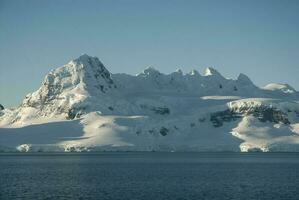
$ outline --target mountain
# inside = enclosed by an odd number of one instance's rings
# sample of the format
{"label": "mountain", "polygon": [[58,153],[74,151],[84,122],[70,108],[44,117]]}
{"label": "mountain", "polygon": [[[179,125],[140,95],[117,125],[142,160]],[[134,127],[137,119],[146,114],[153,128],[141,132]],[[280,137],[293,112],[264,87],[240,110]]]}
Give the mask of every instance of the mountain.
{"label": "mountain", "polygon": [[0,109],[0,150],[5,151],[107,151],[243,151],[299,151],[299,108],[298,101],[299,93],[288,84],[270,84],[263,88],[257,87],[246,75],[241,73],[236,79],[229,79],[224,77],[216,70],[208,67],[202,75],[195,70],[185,74],[180,70],[165,75],[152,67],[147,68],[136,76],[125,74],[111,74],[97,57],[83,55],[67,64],[48,73],[39,89],[27,95],[19,106],[15,108]]}
{"label": "mountain", "polygon": [[271,83],[269,84],[264,87],[263,88],[263,89],[273,91],[279,91],[285,93],[296,93],[297,91],[289,85],[287,84],[273,83]]}

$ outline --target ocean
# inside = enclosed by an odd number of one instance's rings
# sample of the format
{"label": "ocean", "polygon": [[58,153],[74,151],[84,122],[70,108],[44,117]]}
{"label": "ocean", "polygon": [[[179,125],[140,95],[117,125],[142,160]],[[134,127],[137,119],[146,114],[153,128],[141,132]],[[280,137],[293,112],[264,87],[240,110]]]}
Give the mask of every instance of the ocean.
{"label": "ocean", "polygon": [[28,199],[32,200],[45,199],[61,200],[72,199],[127,200],[168,200],[198,199],[215,200],[250,200],[278,200],[299,199],[299,153],[293,153],[191,153],[129,152],[105,152],[97,153],[0,153],[0,200]]}

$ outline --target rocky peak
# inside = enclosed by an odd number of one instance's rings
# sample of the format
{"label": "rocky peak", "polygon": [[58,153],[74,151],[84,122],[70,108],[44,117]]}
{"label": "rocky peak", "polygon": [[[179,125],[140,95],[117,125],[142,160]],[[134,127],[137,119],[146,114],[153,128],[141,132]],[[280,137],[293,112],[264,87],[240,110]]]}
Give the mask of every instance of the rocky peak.
{"label": "rocky peak", "polygon": [[36,92],[27,95],[23,102],[23,107],[33,107],[41,111],[43,114],[48,115],[52,113],[62,113],[85,101],[86,98],[95,97],[109,92],[117,88],[112,79],[109,71],[103,65],[98,58],[89,56],[85,54],[71,61],[67,64],[50,72],[45,78],[41,87]]}
{"label": "rocky peak", "polygon": [[179,68],[175,71],[177,74],[183,75],[183,71]]}
{"label": "rocky peak", "polygon": [[250,85],[254,83],[251,81],[249,77],[242,73],[240,73],[237,79],[238,82],[244,85]]}
{"label": "rocky peak", "polygon": [[0,110],[4,110],[4,106],[0,104]]}
{"label": "rocky peak", "polygon": [[209,67],[207,68],[206,68],[204,72],[204,76],[209,76],[220,77],[224,78],[223,77],[216,69]]}
{"label": "rocky peak", "polygon": [[100,60],[96,57],[88,56],[86,53],[78,58],[72,61],[71,62],[75,63],[74,67],[81,67],[87,75],[88,76],[94,76],[94,78],[99,79],[103,79],[108,83],[110,84],[113,83],[110,72],[107,70]]}
{"label": "rocky peak", "polygon": [[171,73],[170,76],[173,78],[182,78],[183,77],[183,73],[181,69],[177,69],[177,70]]}
{"label": "rocky peak", "polygon": [[200,74],[197,70],[193,69],[189,72],[189,75],[196,76],[200,76]]}
{"label": "rocky peak", "polygon": [[146,67],[148,68],[144,69],[142,73],[138,75],[147,76],[155,76],[160,75],[160,72],[156,69],[153,67]]}

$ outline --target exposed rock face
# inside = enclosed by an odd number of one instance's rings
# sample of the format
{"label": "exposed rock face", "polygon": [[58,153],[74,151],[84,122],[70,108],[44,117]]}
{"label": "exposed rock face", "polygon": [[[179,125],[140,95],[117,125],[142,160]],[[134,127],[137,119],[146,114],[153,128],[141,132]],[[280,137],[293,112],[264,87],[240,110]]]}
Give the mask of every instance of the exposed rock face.
{"label": "exposed rock face", "polygon": [[225,122],[229,122],[234,121],[242,117],[240,114],[233,111],[229,109],[226,109],[228,110],[216,112],[211,114],[210,116],[210,120],[212,123],[214,127],[219,127],[223,126],[224,121]]}
{"label": "exposed rock face", "polygon": [[223,124],[223,122],[229,122],[234,121],[245,116],[251,115],[255,117],[260,121],[262,122],[266,122],[281,123],[287,125],[291,123],[288,119],[287,114],[276,108],[263,105],[259,105],[261,106],[247,107],[243,107],[239,108],[235,107],[231,109],[228,109],[224,111],[220,111],[215,113],[211,113],[210,120],[215,127],[221,127]]}
{"label": "exposed rock face", "polygon": [[232,109],[232,112],[239,114],[250,115],[252,115],[257,118],[262,122],[270,122],[277,123],[290,124],[289,120],[288,119],[287,114],[283,112],[277,108],[271,106],[261,105],[262,106],[250,107],[243,107],[239,109],[237,108]]}
{"label": "exposed rock face", "polygon": [[166,136],[169,131],[167,128],[163,127],[161,127],[160,131],[159,131],[162,136]]}
{"label": "exposed rock face", "polygon": [[170,112],[169,108],[163,107],[153,107],[152,110],[156,113],[162,115],[170,114]]}
{"label": "exposed rock face", "polygon": [[4,106],[0,104],[0,110],[4,110]]}
{"label": "exposed rock face", "polygon": [[247,85],[253,85],[253,83],[250,79],[249,77],[242,73],[240,73],[237,79],[237,80],[240,84]]}

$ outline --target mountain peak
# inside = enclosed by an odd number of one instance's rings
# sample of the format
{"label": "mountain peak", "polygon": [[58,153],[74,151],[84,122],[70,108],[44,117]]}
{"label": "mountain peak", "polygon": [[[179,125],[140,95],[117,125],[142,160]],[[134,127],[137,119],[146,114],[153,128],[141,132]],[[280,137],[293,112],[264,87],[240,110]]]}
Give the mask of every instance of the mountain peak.
{"label": "mountain peak", "polygon": [[181,75],[183,75],[183,72],[179,67],[175,72]]}
{"label": "mountain peak", "polygon": [[76,59],[77,60],[85,60],[89,59],[96,58],[96,57],[89,56],[88,54],[83,54]]}
{"label": "mountain peak", "polygon": [[204,72],[204,76],[208,76],[220,74],[217,70],[211,67],[207,67]]}
{"label": "mountain peak", "polygon": [[153,67],[147,67],[146,70],[145,68],[141,74],[144,75],[149,76],[153,75],[157,75],[161,73],[156,69]]}
{"label": "mountain peak", "polygon": [[197,70],[193,69],[189,72],[190,75],[195,76],[199,76],[200,74]]}
{"label": "mountain peak", "polygon": [[242,73],[240,73],[237,79],[237,81],[243,84],[247,84],[245,85],[249,84],[253,84],[253,83],[248,76]]}
{"label": "mountain peak", "polygon": [[23,102],[24,106],[32,107],[40,109],[42,113],[46,115],[54,113],[59,113],[66,112],[77,104],[81,104],[87,98],[104,94],[116,88],[117,88],[112,79],[109,71],[104,66],[97,57],[92,57],[85,54],[69,62],[69,63],[51,71],[46,76],[41,87],[35,92],[26,96]]}
{"label": "mountain peak", "polygon": [[108,84],[109,85],[113,84],[113,81],[111,77],[111,73],[107,70],[103,64],[97,57],[93,57],[86,54],[84,54],[77,58],[77,59],[73,60],[72,66],[75,68],[79,68],[79,70],[76,70],[76,74],[80,77],[81,77],[81,81],[87,86],[99,88],[101,88],[102,92],[104,91],[104,87]]}
{"label": "mountain peak", "polygon": [[204,72],[204,76],[214,76],[223,77],[217,70],[211,67],[207,67],[209,68],[206,68]]}
{"label": "mountain peak", "polygon": [[70,61],[70,63],[71,63],[76,66],[77,64],[77,66],[81,64],[82,64],[83,69],[85,67],[86,67],[90,66],[96,68],[104,68],[108,71],[104,66],[102,62],[96,57],[90,56],[86,54],[84,54],[79,57],[75,59]]}
{"label": "mountain peak", "polygon": [[296,93],[297,91],[292,87],[288,84],[276,83],[271,83],[269,84],[264,87],[263,88],[263,89],[273,91],[280,91],[284,93]]}

